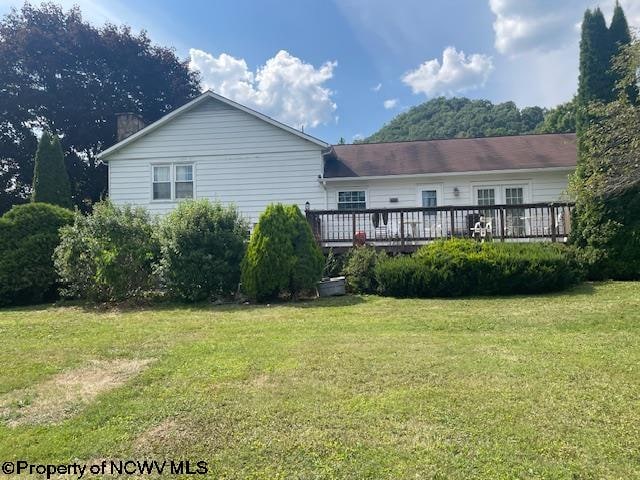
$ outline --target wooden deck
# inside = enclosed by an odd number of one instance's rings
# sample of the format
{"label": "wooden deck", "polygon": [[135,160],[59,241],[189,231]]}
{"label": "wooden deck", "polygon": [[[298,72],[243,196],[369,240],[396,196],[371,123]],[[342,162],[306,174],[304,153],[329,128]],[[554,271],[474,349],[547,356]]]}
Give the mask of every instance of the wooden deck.
{"label": "wooden deck", "polygon": [[490,227],[485,233],[494,241],[528,242],[533,241],[566,242],[571,230],[571,214],[574,204],[565,202],[508,205],[472,206],[454,206],[351,210],[309,210],[306,215],[318,244],[324,249],[338,251],[346,250],[357,244],[365,243],[388,251],[409,252],[430,241],[446,238],[472,238],[480,235],[474,228],[482,215]]}

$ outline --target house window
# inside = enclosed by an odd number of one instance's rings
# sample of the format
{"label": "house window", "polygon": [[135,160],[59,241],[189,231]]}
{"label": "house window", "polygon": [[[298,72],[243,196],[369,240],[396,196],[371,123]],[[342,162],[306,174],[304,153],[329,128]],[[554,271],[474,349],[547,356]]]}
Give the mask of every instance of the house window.
{"label": "house window", "polygon": [[[477,204],[483,206],[495,205],[496,203],[495,195],[496,193],[494,188],[479,188],[477,191]],[[480,215],[484,216],[487,221],[491,221],[492,216],[492,210],[486,210],[482,209],[484,210],[480,210]]]}
{"label": "house window", "polygon": [[165,200],[194,198],[194,188],[193,165],[177,164],[179,165],[156,165],[152,167],[152,190],[153,200]]}
{"label": "house window", "polygon": [[[521,208],[516,208],[507,210],[505,219],[506,223],[507,234],[515,236],[523,236],[525,233],[525,210]],[[505,203],[508,205],[516,205],[524,203],[524,189],[521,187],[505,187]]]}
{"label": "house window", "polygon": [[422,193],[422,206],[425,207],[437,207],[437,191],[435,190],[423,190]]}
{"label": "house window", "polygon": [[366,209],[365,191],[346,191],[342,192],[338,192],[338,210],[351,210]]}
{"label": "house window", "polygon": [[193,198],[193,165],[175,165],[175,195],[176,199]]}
{"label": "house window", "polygon": [[153,199],[158,200],[171,199],[171,167],[167,165],[168,166],[153,166]]}
{"label": "house window", "polygon": [[517,187],[513,188],[508,186],[505,190],[505,202],[507,205],[520,204],[524,204],[524,193],[522,187]]}
{"label": "house window", "polygon": [[[422,207],[437,207],[437,190],[422,190]],[[437,215],[437,211],[429,211],[424,213],[424,217],[434,217]]]}
{"label": "house window", "polygon": [[481,188],[477,190],[477,205],[495,205],[495,189],[491,188]]}

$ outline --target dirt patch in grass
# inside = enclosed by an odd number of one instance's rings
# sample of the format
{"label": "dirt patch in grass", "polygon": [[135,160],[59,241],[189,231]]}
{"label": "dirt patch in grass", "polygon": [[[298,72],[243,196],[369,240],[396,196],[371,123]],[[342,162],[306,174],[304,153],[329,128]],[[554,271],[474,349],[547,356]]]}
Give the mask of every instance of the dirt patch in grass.
{"label": "dirt patch in grass", "polygon": [[134,451],[140,454],[158,453],[164,451],[170,451],[178,445],[188,441],[193,436],[191,429],[184,421],[177,419],[167,419],[150,428],[137,437],[133,443]]}
{"label": "dirt patch in grass", "polygon": [[60,373],[49,379],[33,387],[10,392],[0,397],[0,419],[4,420],[8,426],[48,424],[57,423],[72,416],[92,401],[100,394],[119,387],[147,367],[151,360],[147,359],[119,359],[115,360],[96,360],[83,367]]}

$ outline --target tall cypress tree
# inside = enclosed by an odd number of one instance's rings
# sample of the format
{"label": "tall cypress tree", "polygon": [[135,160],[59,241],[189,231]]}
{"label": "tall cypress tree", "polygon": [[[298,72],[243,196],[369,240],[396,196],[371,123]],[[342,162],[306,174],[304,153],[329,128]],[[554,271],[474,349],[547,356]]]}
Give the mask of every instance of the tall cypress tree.
{"label": "tall cypress tree", "polygon": [[[623,279],[638,278],[640,261],[636,256],[637,249],[635,240],[639,238],[637,209],[635,205],[639,198],[637,189],[614,195],[602,189],[595,189],[599,184],[609,182],[607,175],[611,175],[617,187],[621,182],[614,175],[629,171],[623,162],[628,162],[633,145],[629,140],[634,135],[627,133],[634,128],[627,128],[627,124],[637,118],[637,112],[633,112],[638,95],[635,72],[636,62],[630,62],[628,72],[614,68],[615,60],[621,49],[631,43],[631,37],[624,13],[617,1],[609,30],[600,11],[585,12],[580,49],[580,76],[578,96],[578,164],[572,180],[572,188],[576,199],[571,236],[573,243],[581,247],[592,278],[618,278]],[[616,121],[623,122],[618,126],[613,126]],[[622,92],[618,90],[618,86],[625,88]]]}
{"label": "tall cypress tree", "polygon": [[599,8],[592,11],[587,9],[584,16],[580,45],[579,80],[577,99],[576,127],[578,146],[578,163],[575,175],[579,178],[585,178],[590,175],[586,170],[584,159],[585,154],[584,135],[589,125],[594,119],[587,114],[587,106],[592,102],[608,102],[614,100],[614,82],[611,72],[611,55],[610,36],[604,16]]}
{"label": "tall cypress tree", "polygon": [[[623,48],[631,44],[632,38],[626,17],[624,11],[617,0],[611,24],[609,28],[609,39],[611,51],[610,53],[612,61],[620,53]],[[636,85],[626,87],[628,98],[634,103],[638,100],[639,93]],[[623,73],[612,71],[612,79],[614,83],[614,87],[623,78]]]}
{"label": "tall cypress tree", "polygon": [[614,97],[611,90],[612,80],[610,72],[611,58],[610,37],[602,11],[597,7],[594,11],[587,10],[584,17],[580,47],[580,68],[578,94],[578,103],[583,106],[593,101],[609,101]]}
{"label": "tall cypress tree", "polygon": [[613,54],[614,56],[618,53],[620,46],[624,46],[631,43],[631,35],[627,20],[624,12],[618,1],[616,1],[612,21],[609,28],[610,34],[610,41],[614,49]]}
{"label": "tall cypress tree", "polygon": [[58,136],[44,132],[39,142],[35,160],[34,175],[32,198],[32,202],[40,202],[58,205],[65,208],[72,208],[72,202],[69,178],[64,161],[64,155]]}

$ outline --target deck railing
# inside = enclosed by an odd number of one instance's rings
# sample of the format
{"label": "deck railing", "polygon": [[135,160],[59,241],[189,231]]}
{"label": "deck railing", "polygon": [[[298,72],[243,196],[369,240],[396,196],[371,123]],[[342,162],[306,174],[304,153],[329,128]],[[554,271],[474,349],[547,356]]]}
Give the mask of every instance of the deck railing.
{"label": "deck railing", "polygon": [[565,242],[571,230],[571,212],[574,204],[565,202],[508,205],[423,207],[355,210],[307,210],[306,215],[316,239],[322,247],[348,247],[357,243],[366,243],[393,249],[408,249],[433,240],[445,238],[470,238],[477,234],[474,228],[481,218],[490,226],[490,235],[494,241],[542,241]]}

